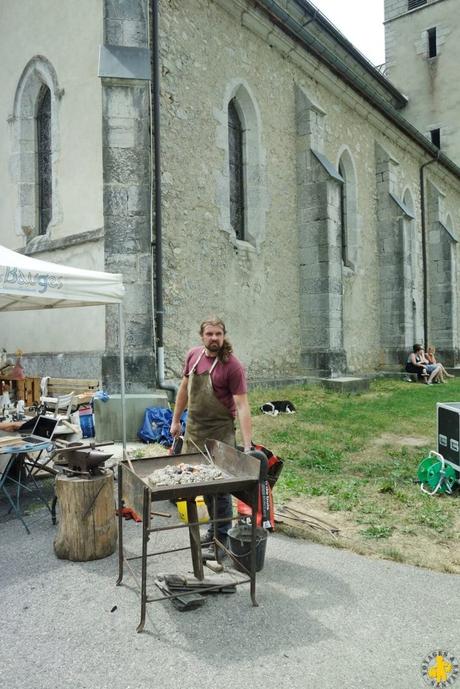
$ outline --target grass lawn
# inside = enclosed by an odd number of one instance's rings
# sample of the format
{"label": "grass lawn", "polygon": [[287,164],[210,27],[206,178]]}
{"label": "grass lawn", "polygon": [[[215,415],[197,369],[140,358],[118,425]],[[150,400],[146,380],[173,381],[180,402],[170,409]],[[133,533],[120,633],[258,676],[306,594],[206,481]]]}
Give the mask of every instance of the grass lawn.
{"label": "grass lawn", "polygon": [[[275,490],[275,501],[278,505],[290,501],[320,516],[339,528],[339,536],[335,537],[303,527],[289,527],[291,533],[362,553],[448,572],[460,573],[460,491],[452,495],[425,496],[416,481],[418,463],[432,450],[436,450],[436,402],[460,400],[460,379],[451,379],[448,384],[429,386],[391,380],[379,380],[372,383],[369,392],[356,395],[335,393],[318,386],[255,390],[250,393],[255,442],[265,445],[286,462]],[[262,414],[258,408],[264,401],[286,399],[293,402],[297,410],[295,414],[283,414],[273,417]]]}

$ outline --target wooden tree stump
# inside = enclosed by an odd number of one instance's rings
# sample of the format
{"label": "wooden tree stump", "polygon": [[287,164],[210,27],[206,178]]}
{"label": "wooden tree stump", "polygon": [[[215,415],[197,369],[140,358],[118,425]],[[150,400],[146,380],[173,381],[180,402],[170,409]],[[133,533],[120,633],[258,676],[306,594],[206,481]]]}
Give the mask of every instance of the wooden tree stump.
{"label": "wooden tree stump", "polygon": [[85,561],[103,558],[110,555],[115,551],[117,540],[117,526],[115,514],[114,484],[113,473],[107,469],[102,475],[90,478],[74,477],[59,474],[56,478],[55,490],[58,502],[58,531],[54,540],[54,549],[58,558],[76,561]]}

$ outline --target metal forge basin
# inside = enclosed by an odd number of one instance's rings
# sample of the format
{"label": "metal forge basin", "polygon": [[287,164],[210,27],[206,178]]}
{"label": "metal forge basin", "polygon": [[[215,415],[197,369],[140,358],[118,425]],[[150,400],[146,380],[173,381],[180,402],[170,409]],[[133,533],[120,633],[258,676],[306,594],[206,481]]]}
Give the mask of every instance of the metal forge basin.
{"label": "metal forge basin", "polygon": [[179,525],[178,528],[188,527],[190,536],[190,545],[194,574],[197,579],[204,580],[198,520],[194,498],[201,495],[231,494],[243,500],[252,507],[253,537],[251,547],[251,570],[248,578],[239,583],[250,582],[251,598],[254,606],[258,606],[255,597],[255,558],[256,536],[256,516],[259,494],[259,484],[261,465],[259,460],[217,440],[207,440],[206,445],[212,458],[212,463],[223,472],[224,478],[210,481],[193,483],[184,485],[150,486],[145,478],[155,470],[186,463],[194,466],[211,463],[205,455],[197,453],[174,456],[146,457],[120,461],[118,479],[119,521],[119,575],[117,584],[121,584],[123,577],[123,565],[127,560],[124,555],[122,533],[123,529],[122,508],[129,508],[142,517],[142,571],[140,591],[141,601],[141,620],[136,631],[142,631],[145,623],[146,603],[159,599],[148,598],[146,589],[147,571],[147,560],[156,553],[147,553],[149,533],[163,529],[151,528],[151,503],[155,501],[172,500],[187,500],[189,519],[188,525]]}
{"label": "metal forge basin", "polygon": [[151,495],[151,501],[170,500],[181,500],[202,495],[213,495],[221,493],[239,494],[259,482],[261,465],[258,459],[244,454],[232,447],[215,440],[207,440],[206,444],[213,460],[213,464],[221,470],[225,478],[204,482],[198,482],[184,485],[152,486],[145,480],[153,471],[170,466],[177,466],[182,463],[193,465],[212,464],[207,457],[199,453],[171,456],[146,457],[122,461],[123,481],[124,486],[123,497],[126,503],[141,515],[144,488],[148,488]]}

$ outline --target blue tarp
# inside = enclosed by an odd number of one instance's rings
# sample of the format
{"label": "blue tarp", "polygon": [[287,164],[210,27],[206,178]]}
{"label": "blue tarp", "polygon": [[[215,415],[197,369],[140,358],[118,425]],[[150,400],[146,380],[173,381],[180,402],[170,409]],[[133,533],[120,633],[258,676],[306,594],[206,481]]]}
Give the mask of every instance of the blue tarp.
{"label": "blue tarp", "polygon": [[[145,411],[143,424],[138,432],[138,436],[143,442],[150,443],[156,442],[164,446],[168,447],[172,445],[173,439],[170,433],[170,428],[173,414],[170,409],[154,407],[148,407]],[[182,435],[185,431],[187,413],[186,411],[181,415]]]}

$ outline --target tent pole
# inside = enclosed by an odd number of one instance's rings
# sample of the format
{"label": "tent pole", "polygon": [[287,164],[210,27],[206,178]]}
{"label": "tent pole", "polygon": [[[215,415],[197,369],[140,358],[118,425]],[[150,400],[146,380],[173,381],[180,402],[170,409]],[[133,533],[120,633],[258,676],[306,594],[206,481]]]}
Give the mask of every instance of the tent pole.
{"label": "tent pole", "polygon": [[122,433],[123,455],[123,459],[127,460],[126,435],[126,417],[125,394],[125,376],[124,353],[124,348],[125,332],[123,310],[123,306],[121,302],[118,304],[119,326],[119,340],[120,362],[121,411],[122,419]]}

